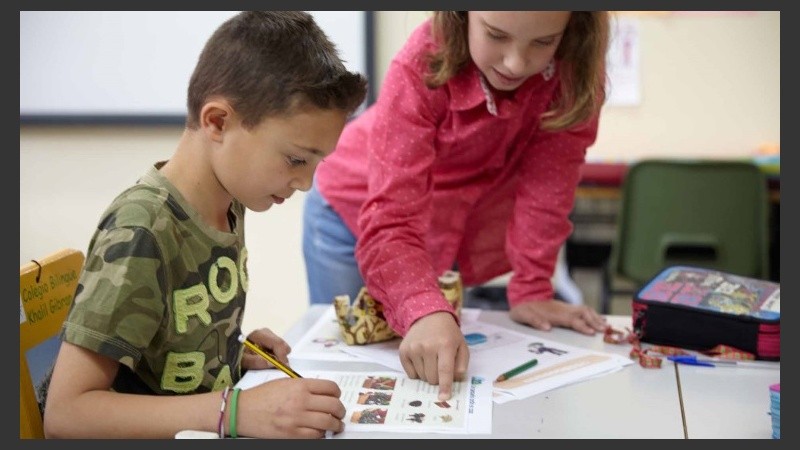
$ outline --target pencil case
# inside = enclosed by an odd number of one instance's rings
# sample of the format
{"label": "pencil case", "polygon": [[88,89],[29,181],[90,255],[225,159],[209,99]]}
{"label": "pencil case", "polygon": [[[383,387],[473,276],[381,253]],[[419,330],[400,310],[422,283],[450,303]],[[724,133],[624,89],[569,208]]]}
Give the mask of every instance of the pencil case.
{"label": "pencil case", "polygon": [[634,296],[632,304],[632,322],[633,330],[642,342],[685,348],[700,351],[707,351],[722,344],[753,355],[757,359],[780,360],[780,283],[736,275],[718,270],[688,266],[672,266],[663,270],[646,283]]}
{"label": "pencil case", "polygon": [[[391,340],[399,336],[389,325],[384,316],[382,304],[368,293],[366,287],[362,287],[356,298],[352,303],[349,295],[342,295],[334,297],[334,306],[340,330],[345,342],[349,345],[363,345]],[[446,271],[438,279],[439,286],[444,296],[455,309],[456,315],[460,317],[463,301],[463,286],[459,272],[454,271]]]}

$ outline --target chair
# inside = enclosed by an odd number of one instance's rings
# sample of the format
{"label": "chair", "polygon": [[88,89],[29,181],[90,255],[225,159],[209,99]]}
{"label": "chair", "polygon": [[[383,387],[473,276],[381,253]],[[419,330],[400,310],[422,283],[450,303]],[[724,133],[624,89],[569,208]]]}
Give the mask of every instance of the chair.
{"label": "chair", "polygon": [[[604,272],[601,312],[609,313],[612,295],[616,293],[614,286],[616,277],[629,281],[629,285],[637,289],[666,267],[680,264],[711,268],[745,276],[764,278],[769,277],[768,215],[767,180],[756,165],[744,161],[672,160],[651,159],[634,163],[630,168],[623,183],[616,238],[612,245],[610,261]],[[625,294],[635,293],[629,289]]]}
{"label": "chair", "polygon": [[44,438],[43,425],[43,403],[51,369],[60,344],[59,333],[72,303],[85,257],[80,251],[72,249],[62,249],[36,261],[32,261],[20,266],[20,438]]}

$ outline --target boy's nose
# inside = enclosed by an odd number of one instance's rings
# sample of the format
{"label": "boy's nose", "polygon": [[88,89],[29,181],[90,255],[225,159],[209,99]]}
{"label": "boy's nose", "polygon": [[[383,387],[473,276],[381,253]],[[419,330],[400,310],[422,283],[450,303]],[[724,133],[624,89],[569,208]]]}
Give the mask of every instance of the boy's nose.
{"label": "boy's nose", "polygon": [[296,177],[291,180],[290,187],[293,189],[305,192],[309,191],[312,185],[313,179],[314,169],[308,171],[304,171]]}

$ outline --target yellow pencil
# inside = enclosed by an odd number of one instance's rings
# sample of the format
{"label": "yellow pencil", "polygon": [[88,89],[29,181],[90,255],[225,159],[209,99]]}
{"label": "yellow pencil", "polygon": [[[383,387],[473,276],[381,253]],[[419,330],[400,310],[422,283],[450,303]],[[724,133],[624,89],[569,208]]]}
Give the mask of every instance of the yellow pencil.
{"label": "yellow pencil", "polygon": [[304,378],[289,367],[279,361],[277,357],[263,350],[258,346],[240,334],[239,341],[241,342],[251,350],[272,364],[277,368],[292,378]]}

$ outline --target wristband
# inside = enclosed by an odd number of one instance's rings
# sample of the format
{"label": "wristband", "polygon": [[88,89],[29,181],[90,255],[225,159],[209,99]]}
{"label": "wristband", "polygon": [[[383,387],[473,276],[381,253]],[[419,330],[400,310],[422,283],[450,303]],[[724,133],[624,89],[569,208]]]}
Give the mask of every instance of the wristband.
{"label": "wristband", "polygon": [[241,390],[240,388],[234,388],[231,399],[231,405],[229,417],[229,428],[230,434],[232,438],[237,438],[237,411],[238,397]]}
{"label": "wristband", "polygon": [[222,394],[222,400],[220,408],[220,414],[218,422],[218,434],[221,439],[225,437],[224,426],[224,415],[227,402],[228,395],[230,390],[230,386],[226,386]]}

